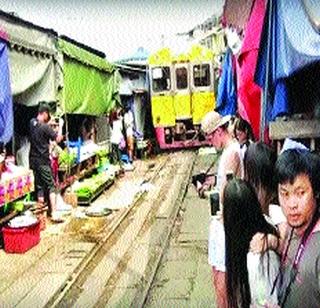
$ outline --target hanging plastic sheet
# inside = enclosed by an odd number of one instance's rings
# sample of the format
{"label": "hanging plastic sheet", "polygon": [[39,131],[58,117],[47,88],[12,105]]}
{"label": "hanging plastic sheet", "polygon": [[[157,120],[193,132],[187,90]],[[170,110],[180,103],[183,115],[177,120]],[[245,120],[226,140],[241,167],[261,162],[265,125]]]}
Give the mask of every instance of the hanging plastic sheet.
{"label": "hanging plastic sheet", "polygon": [[[268,105],[272,104],[272,119],[279,115],[289,112],[289,109],[284,109],[284,107],[289,108],[288,102],[284,103],[283,88],[284,85],[277,86],[279,80],[290,76],[302,68],[320,60],[320,37],[319,33],[312,23],[307,13],[307,9],[304,6],[304,1],[298,0],[269,0],[261,39],[259,55],[256,69],[255,78],[256,83],[264,88],[266,85],[266,78],[268,78]],[[320,8],[320,1],[313,1],[314,8],[319,12]],[[267,59],[268,49],[268,45],[270,54],[269,59]],[[283,93],[276,94],[279,89]],[[277,101],[277,97],[281,98],[280,102]]]}
{"label": "hanging plastic sheet", "polygon": [[30,55],[17,50],[12,49],[10,52],[10,69],[12,84],[12,90],[15,103],[25,105],[29,107],[38,105],[39,101],[57,101],[57,96],[56,69],[56,65],[53,58],[49,59],[44,57]]}
{"label": "hanging plastic sheet", "polygon": [[10,83],[10,76],[8,58],[8,49],[6,43],[0,39],[0,73],[1,71],[0,78],[0,142],[7,143],[11,138],[13,134],[13,116],[12,97]]}
{"label": "hanging plastic sheet", "polygon": [[0,11],[0,32],[6,32],[9,50],[10,77],[12,93],[15,103],[22,104],[29,107],[38,105],[39,101],[57,101],[57,90],[62,81],[62,72],[57,61],[56,38],[56,33],[52,30],[43,28],[6,13]]}
{"label": "hanging plastic sheet", "polygon": [[233,56],[232,52],[229,48],[226,53],[224,61],[222,70],[222,74],[219,82],[217,100],[217,106],[215,110],[220,114],[224,116],[227,115],[234,115],[237,110],[237,95],[236,86],[235,73],[232,60]]}
{"label": "hanging plastic sheet", "polygon": [[267,121],[272,121],[276,119],[277,117],[286,115],[291,112],[290,111],[291,109],[289,104],[288,91],[287,85],[285,79],[279,79],[275,87],[275,92],[273,104],[268,104],[267,109]]}
{"label": "hanging plastic sheet", "polygon": [[144,94],[136,94],[134,98],[134,103],[133,108],[135,127],[135,131],[136,135],[143,138],[144,134],[145,123],[146,113],[146,107],[147,103],[146,100],[146,95]]}
{"label": "hanging plastic sheet", "polygon": [[250,123],[253,130],[254,135],[256,139],[259,139],[260,125],[260,111],[261,89],[255,84],[254,79],[258,55],[258,52],[263,25],[263,20],[265,12],[265,0],[256,0],[252,9],[252,11],[245,30],[245,34],[240,53],[238,57],[237,78],[238,76],[238,95],[239,111],[240,115]]}

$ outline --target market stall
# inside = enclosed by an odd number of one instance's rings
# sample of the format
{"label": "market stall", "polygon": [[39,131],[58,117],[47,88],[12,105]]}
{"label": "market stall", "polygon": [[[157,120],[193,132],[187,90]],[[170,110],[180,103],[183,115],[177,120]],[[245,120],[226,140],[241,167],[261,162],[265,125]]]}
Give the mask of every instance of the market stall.
{"label": "market stall", "polygon": [[[62,35],[58,41],[58,50],[62,59],[63,85],[59,94],[61,103],[60,105],[63,113],[67,115],[66,127],[66,131],[76,128],[76,132],[73,131],[64,151],[59,154],[59,188],[64,189],[77,181],[83,181],[93,175],[97,178],[98,173],[100,180],[99,185],[89,185],[91,192],[88,200],[89,204],[94,196],[95,198],[114,178],[109,177],[103,168],[103,163],[106,159],[108,148],[105,143],[101,145],[96,144],[96,117],[105,115],[119,103],[119,77],[118,73],[112,65],[106,61],[104,54]],[[72,189],[80,198],[81,196],[77,189]],[[92,137],[86,138],[83,136],[87,134]]]}
{"label": "market stall", "polygon": [[142,47],[140,47],[131,55],[118,61],[117,64],[121,75],[120,94],[122,105],[133,113],[134,123],[135,151],[137,157],[142,157],[142,154],[145,150],[148,138],[152,138],[153,125],[151,119],[151,112],[150,95],[149,91],[150,87],[149,83],[148,66],[147,60],[150,53]]}
{"label": "market stall", "polygon": [[9,40],[12,39],[3,27],[3,23],[1,21],[0,40],[0,69],[1,67],[0,82],[1,87],[0,94],[0,144],[1,142],[0,158],[0,226],[16,216],[19,212],[12,206],[16,200],[20,199],[31,193],[34,189],[34,181],[32,171],[27,168],[15,165],[13,157],[6,157],[5,145],[10,141],[13,136],[13,118],[12,87],[10,81],[9,54],[10,54],[8,46],[10,46]]}
{"label": "market stall", "polygon": [[[26,229],[14,228],[20,224],[14,225],[15,219],[22,219],[17,217],[25,208],[23,203],[18,204],[18,200],[30,195],[34,188],[33,172],[27,168],[15,165],[15,159],[11,156],[7,156],[6,149],[11,150],[8,146],[14,134],[13,93],[17,93],[17,79],[14,74],[23,76],[23,70],[20,62],[20,72],[17,71],[17,66],[12,65],[12,56],[15,56],[17,51],[22,49],[23,42],[23,38],[20,33],[15,34],[18,30],[16,21],[12,19],[10,15],[0,12],[0,68],[1,72],[0,77],[0,164],[0,220],[1,238],[5,244],[5,248],[7,252],[24,252],[41,240],[39,235],[37,239],[33,244],[24,241],[20,241],[21,237],[17,233],[24,236]],[[32,223],[36,222],[40,232],[40,222],[38,222],[35,215]],[[13,224],[6,227],[4,227],[8,222]]]}
{"label": "market stall", "polygon": [[[29,121],[36,113],[37,107],[40,101],[51,102],[57,102],[58,89],[62,84],[62,73],[57,51],[56,47],[57,33],[50,29],[46,29],[38,26],[13,15],[0,11],[0,32],[6,36],[8,47],[8,54],[10,71],[9,75],[12,95],[14,114],[13,118],[14,136],[11,147],[17,158],[17,163],[27,168],[29,167],[28,161],[29,151],[29,142],[27,134]],[[9,114],[5,122],[10,122]]]}
{"label": "market stall", "polygon": [[62,80],[62,73],[58,62],[56,45],[57,35],[55,31],[37,26],[12,15],[0,11],[0,27],[1,31],[7,34],[9,48],[10,76],[12,91],[15,103],[30,106],[37,106],[39,101],[57,101],[57,90]]}

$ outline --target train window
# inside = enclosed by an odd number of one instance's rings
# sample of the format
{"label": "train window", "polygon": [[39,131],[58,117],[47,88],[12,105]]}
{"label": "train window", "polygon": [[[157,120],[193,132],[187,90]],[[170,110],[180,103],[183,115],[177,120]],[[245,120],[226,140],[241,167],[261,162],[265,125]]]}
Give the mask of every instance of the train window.
{"label": "train window", "polygon": [[181,68],[176,68],[176,83],[177,89],[181,90],[182,89],[186,89],[188,86],[188,72],[186,68],[184,67],[179,67]]}
{"label": "train window", "polygon": [[171,86],[170,77],[170,67],[157,67],[152,69],[152,88],[154,92],[161,92],[170,90]]}
{"label": "train window", "polygon": [[193,70],[194,86],[199,87],[211,86],[210,85],[210,65],[208,64],[202,64],[200,65],[194,65]]}

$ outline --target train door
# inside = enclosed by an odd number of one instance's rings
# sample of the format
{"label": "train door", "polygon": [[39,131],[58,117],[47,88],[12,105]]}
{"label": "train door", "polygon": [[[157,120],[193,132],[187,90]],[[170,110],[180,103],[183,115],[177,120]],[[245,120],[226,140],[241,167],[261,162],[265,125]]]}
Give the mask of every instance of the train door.
{"label": "train door", "polygon": [[152,118],[153,122],[156,132],[157,139],[161,148],[163,148],[165,143],[172,143],[172,131],[175,125],[175,113],[173,101],[173,90],[172,65],[159,65],[157,66],[150,66],[151,86],[151,96]]}
{"label": "train door", "polygon": [[175,107],[176,120],[180,120],[187,119],[191,118],[191,94],[190,87],[189,68],[188,63],[180,63],[174,65],[174,109]]}
{"label": "train door", "polygon": [[174,136],[175,141],[182,141],[190,138],[189,133],[193,128],[192,122],[191,105],[191,99],[190,76],[189,64],[187,61],[183,63],[176,63],[174,66],[174,105],[176,117],[176,123],[175,127]]}
{"label": "train door", "polygon": [[201,62],[196,63],[191,63],[191,74],[192,108],[192,116],[194,125],[200,125],[202,119],[206,113],[213,110],[215,106],[214,87],[214,83],[213,64],[210,62]]}

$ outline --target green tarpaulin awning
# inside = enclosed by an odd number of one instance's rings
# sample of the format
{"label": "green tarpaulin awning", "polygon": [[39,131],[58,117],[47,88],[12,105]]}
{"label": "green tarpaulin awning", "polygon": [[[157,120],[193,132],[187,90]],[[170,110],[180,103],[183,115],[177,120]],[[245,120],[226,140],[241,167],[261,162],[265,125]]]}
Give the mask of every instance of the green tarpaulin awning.
{"label": "green tarpaulin awning", "polygon": [[71,43],[59,38],[58,43],[58,48],[63,56],[63,63],[62,67],[63,73],[63,86],[61,98],[61,106],[65,113],[83,114],[99,116],[108,113],[119,101],[119,88],[120,80],[119,74],[115,67],[104,59],[90,52]]}

